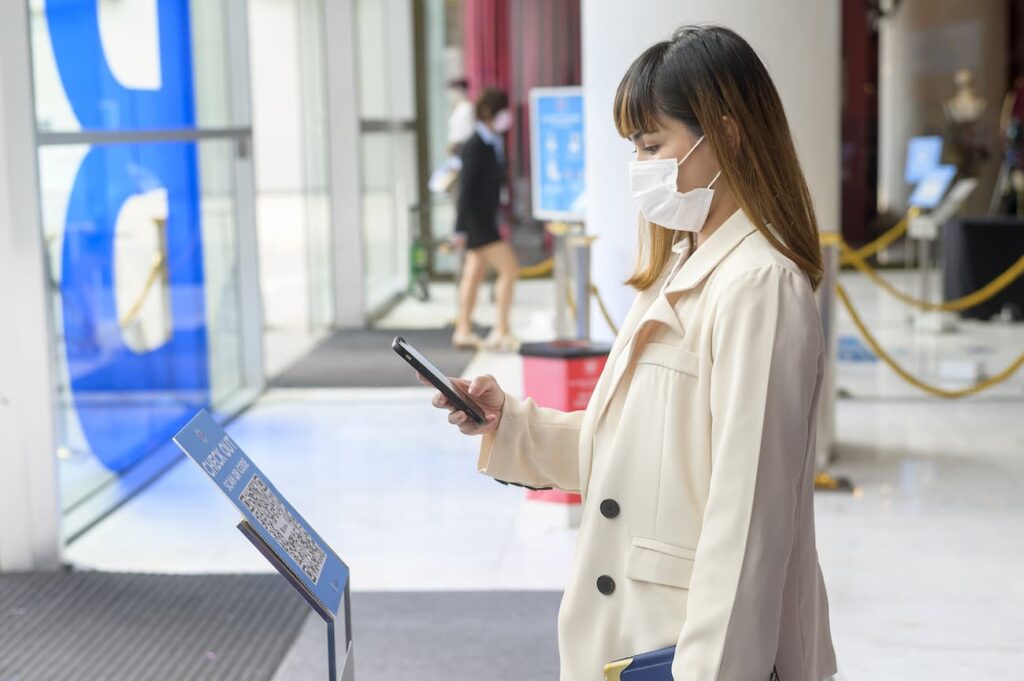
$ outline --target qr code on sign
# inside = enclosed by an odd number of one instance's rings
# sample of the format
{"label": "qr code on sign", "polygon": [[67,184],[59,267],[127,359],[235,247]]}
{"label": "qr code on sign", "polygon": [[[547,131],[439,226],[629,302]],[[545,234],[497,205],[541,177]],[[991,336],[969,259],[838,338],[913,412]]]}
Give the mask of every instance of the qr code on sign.
{"label": "qr code on sign", "polygon": [[239,498],[261,524],[284,549],[292,560],[310,577],[314,584],[318,582],[326,560],[326,552],[317,544],[306,530],[258,475],[253,475],[243,490]]}

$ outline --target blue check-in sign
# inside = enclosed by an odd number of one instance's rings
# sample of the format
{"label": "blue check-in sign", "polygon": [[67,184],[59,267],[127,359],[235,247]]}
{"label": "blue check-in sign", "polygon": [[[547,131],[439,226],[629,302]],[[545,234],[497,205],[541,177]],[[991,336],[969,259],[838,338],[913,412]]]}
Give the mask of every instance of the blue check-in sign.
{"label": "blue check-in sign", "polygon": [[195,416],[173,439],[180,449],[202,469],[237,508],[266,545],[311,595],[333,615],[337,616],[349,575],[348,567],[311,527],[219,424],[204,410]]}
{"label": "blue check-in sign", "polygon": [[579,221],[583,220],[585,192],[583,92],[581,87],[558,87],[554,88],[534,88],[530,92],[532,212],[535,219],[551,221]]}

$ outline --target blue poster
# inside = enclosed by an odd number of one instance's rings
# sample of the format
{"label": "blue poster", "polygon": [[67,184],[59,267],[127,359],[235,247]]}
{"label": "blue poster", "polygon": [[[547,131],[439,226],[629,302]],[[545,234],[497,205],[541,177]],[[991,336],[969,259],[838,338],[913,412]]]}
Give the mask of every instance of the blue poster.
{"label": "blue poster", "polygon": [[323,606],[336,616],[347,584],[349,572],[346,565],[311,527],[242,450],[204,409],[173,437],[175,444],[206,473],[232,502],[263,540],[292,573]]}
{"label": "blue poster", "polygon": [[584,163],[583,93],[580,87],[562,87],[558,88],[536,88],[530,91],[532,210],[534,218],[540,220],[578,221],[583,219],[585,190]]}

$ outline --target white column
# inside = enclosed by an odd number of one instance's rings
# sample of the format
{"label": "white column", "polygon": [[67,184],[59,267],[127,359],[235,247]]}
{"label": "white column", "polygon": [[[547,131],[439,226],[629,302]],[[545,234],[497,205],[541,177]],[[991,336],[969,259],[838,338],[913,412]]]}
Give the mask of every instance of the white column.
{"label": "white column", "polygon": [[[599,237],[593,248],[592,277],[614,317],[621,321],[635,293],[621,284],[632,271],[637,245],[637,211],[629,197],[627,168],[631,146],[616,134],[611,113],[615,89],[630,63],[651,44],[669,38],[676,27],[685,24],[717,23],[733,29],[750,42],[762,58],[779,90],[814,201],[822,232],[839,230],[840,149],[840,0],[706,0],[637,0],[627,3],[583,0],[582,24],[583,78],[585,97],[587,204],[587,231]],[[824,452],[832,438],[831,396],[825,397],[820,422]],[[823,320],[831,330],[831,291],[823,287]],[[610,335],[599,320],[593,326],[594,338]]]}
{"label": "white column", "polygon": [[339,327],[362,327],[366,321],[364,273],[359,112],[359,92],[358,88],[356,19],[354,0],[330,0],[325,2],[327,103],[329,127],[329,156],[331,215],[333,240],[336,323]]}
{"label": "white column", "polygon": [[45,260],[40,222],[28,24],[25,2],[4,2],[0,4],[0,312],[3,316],[0,334],[0,572],[56,568],[60,562],[59,508],[54,436],[55,419],[52,359],[53,335],[51,331]]}

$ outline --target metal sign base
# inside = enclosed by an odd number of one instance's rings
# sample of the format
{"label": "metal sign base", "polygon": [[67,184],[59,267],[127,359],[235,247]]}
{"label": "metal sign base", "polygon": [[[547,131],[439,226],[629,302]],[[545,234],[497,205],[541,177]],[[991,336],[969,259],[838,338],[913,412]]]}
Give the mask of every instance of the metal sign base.
{"label": "metal sign base", "polygon": [[346,582],[342,600],[344,617],[341,621],[316,598],[277,555],[248,522],[243,518],[236,527],[256,548],[306,602],[309,607],[326,623],[326,665],[328,681],[354,681],[354,663],[351,622],[350,587]]}

